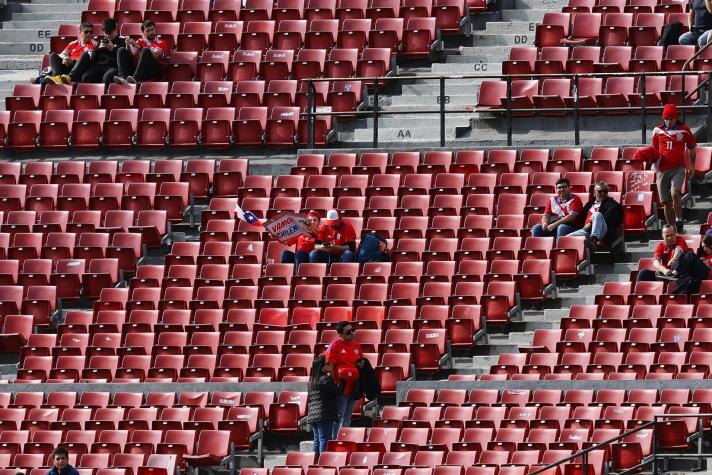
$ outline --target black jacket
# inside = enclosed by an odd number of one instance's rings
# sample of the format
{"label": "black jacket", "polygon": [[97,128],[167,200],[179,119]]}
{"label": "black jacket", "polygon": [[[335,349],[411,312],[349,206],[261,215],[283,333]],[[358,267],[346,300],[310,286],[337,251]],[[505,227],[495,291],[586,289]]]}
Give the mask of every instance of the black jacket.
{"label": "black jacket", "polygon": [[359,370],[359,379],[356,384],[354,391],[354,398],[357,399],[364,397],[369,400],[374,400],[380,395],[381,389],[380,382],[375,371],[371,365],[369,360],[363,357],[363,365]]}
{"label": "black jacket", "polygon": [[126,47],[126,38],[122,36],[118,36],[112,40],[114,47],[111,51],[105,48],[98,46],[93,53],[93,60],[94,64],[105,65],[112,67],[117,67],[117,53],[119,48]]}
{"label": "black jacket", "polygon": [[330,376],[324,374],[318,378],[316,386],[309,390],[309,394],[307,422],[311,423],[323,421],[333,421],[337,420],[336,400],[338,396],[342,395],[342,388],[338,386]]}
{"label": "black jacket", "polygon": [[[607,227],[607,233],[601,240],[607,243],[611,243],[616,238],[618,230],[623,218],[623,210],[620,204],[613,198],[608,197],[603,200],[598,211],[603,214]],[[580,225],[582,227],[588,215],[589,211],[595,202],[593,198],[585,204],[581,213],[580,214],[581,218]]]}

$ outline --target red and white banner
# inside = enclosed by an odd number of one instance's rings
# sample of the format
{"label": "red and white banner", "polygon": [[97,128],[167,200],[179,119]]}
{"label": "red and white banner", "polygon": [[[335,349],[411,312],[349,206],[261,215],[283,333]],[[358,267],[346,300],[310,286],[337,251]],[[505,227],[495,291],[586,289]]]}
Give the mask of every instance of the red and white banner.
{"label": "red and white banner", "polygon": [[283,243],[287,243],[293,240],[300,235],[309,233],[310,229],[306,222],[306,215],[289,212],[281,212],[273,218],[264,223],[265,229],[276,239]]}

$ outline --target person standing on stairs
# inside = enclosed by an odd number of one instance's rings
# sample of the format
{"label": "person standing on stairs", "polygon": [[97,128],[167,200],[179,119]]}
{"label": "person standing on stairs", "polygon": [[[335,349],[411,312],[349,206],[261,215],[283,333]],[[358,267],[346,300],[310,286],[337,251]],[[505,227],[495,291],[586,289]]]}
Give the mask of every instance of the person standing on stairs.
{"label": "person standing on stairs", "polygon": [[322,354],[313,361],[311,372],[311,378],[309,382],[309,388],[307,422],[311,425],[313,436],[313,450],[317,462],[321,452],[325,451],[329,440],[333,437],[334,432],[333,428],[338,418],[337,409],[337,398],[341,396],[342,390],[340,386],[336,384],[333,367]]}
{"label": "person standing on stairs", "polygon": [[334,438],[341,427],[350,427],[352,414],[355,404],[354,393],[355,385],[360,376],[359,367],[363,366],[362,362],[363,352],[361,345],[354,341],[355,331],[350,321],[341,321],[335,326],[339,338],[330,344],[326,351],[326,360],[334,366],[334,373],[339,383],[344,383],[343,392],[337,399],[337,412],[338,418],[334,428]]}
{"label": "person standing on stairs", "polygon": [[654,128],[652,136],[652,146],[636,151],[635,159],[654,163],[652,169],[657,171],[656,178],[658,193],[663,204],[666,223],[670,225],[674,225],[678,233],[683,233],[683,213],[681,197],[684,183],[686,179],[690,179],[694,174],[694,165],[696,141],[694,135],[687,125],[679,122],[677,107],[673,104],[665,104],[662,114],[663,122]]}

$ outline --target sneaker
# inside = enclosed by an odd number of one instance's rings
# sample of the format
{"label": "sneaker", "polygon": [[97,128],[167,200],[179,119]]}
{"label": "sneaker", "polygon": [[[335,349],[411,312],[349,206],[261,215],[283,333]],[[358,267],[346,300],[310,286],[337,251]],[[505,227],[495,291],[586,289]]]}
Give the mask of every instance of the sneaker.
{"label": "sneaker", "polygon": [[60,78],[62,84],[70,84],[72,81],[71,77],[68,75],[61,75]]}
{"label": "sneaker", "polygon": [[664,274],[661,272],[657,271],[656,274],[656,278],[659,280],[673,281],[677,280],[676,276]]}
{"label": "sneaker", "polygon": [[113,82],[119,84],[127,84],[127,80],[119,76],[115,76],[113,79]]}
{"label": "sneaker", "polygon": [[46,76],[44,81],[48,84],[63,84],[60,74],[55,76]]}
{"label": "sneaker", "polygon": [[590,250],[591,252],[595,252],[596,248],[596,243],[593,238],[589,237],[584,239],[584,246]]}
{"label": "sneaker", "polygon": [[684,222],[682,221],[676,221],[675,226],[677,234],[678,233],[683,233],[684,229],[683,230]]}
{"label": "sneaker", "polygon": [[126,81],[126,83],[131,84],[137,84],[137,81],[131,76],[127,76]]}

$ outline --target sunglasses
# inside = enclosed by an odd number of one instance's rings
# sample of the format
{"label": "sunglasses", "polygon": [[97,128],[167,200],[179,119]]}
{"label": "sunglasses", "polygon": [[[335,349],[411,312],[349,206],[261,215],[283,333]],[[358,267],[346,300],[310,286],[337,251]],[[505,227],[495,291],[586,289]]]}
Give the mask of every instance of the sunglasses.
{"label": "sunglasses", "polygon": [[607,194],[608,192],[608,190],[596,190],[596,193]]}
{"label": "sunglasses", "polygon": [[83,34],[93,34],[93,30],[85,30],[87,31],[82,31]]}

